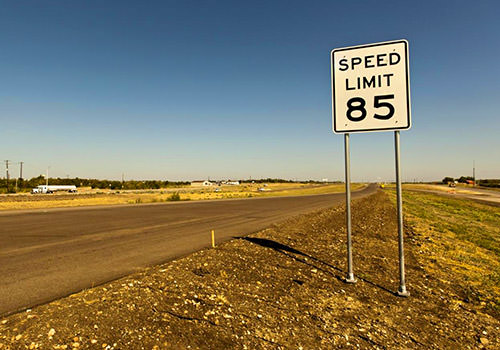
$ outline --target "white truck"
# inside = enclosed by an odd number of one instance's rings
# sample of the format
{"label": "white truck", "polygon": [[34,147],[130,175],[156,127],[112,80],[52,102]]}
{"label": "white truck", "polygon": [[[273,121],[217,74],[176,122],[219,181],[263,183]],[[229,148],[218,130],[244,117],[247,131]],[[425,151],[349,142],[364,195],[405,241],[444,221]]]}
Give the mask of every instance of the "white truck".
{"label": "white truck", "polygon": [[40,185],[32,189],[31,193],[33,194],[44,193],[44,194],[53,193],[59,191],[63,191],[71,193],[75,193],[78,191],[77,190],[76,186],[72,185]]}

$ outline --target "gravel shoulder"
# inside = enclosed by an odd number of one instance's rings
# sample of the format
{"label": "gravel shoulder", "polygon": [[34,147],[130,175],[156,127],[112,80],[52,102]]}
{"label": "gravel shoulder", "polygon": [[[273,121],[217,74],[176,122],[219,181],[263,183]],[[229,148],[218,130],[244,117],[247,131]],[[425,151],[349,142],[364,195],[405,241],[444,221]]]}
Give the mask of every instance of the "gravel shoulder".
{"label": "gravel shoulder", "polygon": [[358,284],[345,284],[345,219],[343,206],[299,216],[255,234],[227,242],[218,246],[67,297],[0,320],[0,349],[299,349],[361,348],[366,349],[455,349],[500,348],[500,322],[497,314],[485,312],[481,305],[463,297],[465,286],[454,283],[452,272],[442,271],[438,276],[427,273],[420,256],[423,237],[406,226],[407,287],[412,295],[407,299],[393,295],[398,285],[398,262],[396,212],[387,194],[379,192],[374,195],[355,201],[353,206],[354,264]]}

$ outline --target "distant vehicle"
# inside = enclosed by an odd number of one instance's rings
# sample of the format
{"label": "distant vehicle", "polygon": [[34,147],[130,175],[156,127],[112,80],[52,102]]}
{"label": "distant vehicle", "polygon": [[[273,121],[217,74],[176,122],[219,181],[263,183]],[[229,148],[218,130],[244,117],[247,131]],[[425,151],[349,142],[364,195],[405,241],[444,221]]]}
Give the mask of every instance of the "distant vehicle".
{"label": "distant vehicle", "polygon": [[48,194],[56,192],[63,191],[71,193],[75,193],[78,191],[77,190],[76,186],[72,185],[41,185],[34,188],[31,191],[32,194],[36,194],[41,193]]}
{"label": "distant vehicle", "polygon": [[193,181],[191,182],[191,186],[196,187],[209,186],[213,186],[214,184],[214,183],[208,180],[196,180],[198,181]]}
{"label": "distant vehicle", "polygon": [[449,182],[448,185],[450,187],[456,187],[456,186],[455,182]]}

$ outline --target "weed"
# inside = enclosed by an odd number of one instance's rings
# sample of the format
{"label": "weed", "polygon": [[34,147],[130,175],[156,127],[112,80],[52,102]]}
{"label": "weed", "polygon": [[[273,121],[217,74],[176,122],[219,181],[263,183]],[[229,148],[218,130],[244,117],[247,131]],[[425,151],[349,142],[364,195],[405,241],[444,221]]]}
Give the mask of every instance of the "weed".
{"label": "weed", "polygon": [[180,195],[177,191],[176,193],[174,193],[167,198],[168,201],[180,201],[181,199]]}

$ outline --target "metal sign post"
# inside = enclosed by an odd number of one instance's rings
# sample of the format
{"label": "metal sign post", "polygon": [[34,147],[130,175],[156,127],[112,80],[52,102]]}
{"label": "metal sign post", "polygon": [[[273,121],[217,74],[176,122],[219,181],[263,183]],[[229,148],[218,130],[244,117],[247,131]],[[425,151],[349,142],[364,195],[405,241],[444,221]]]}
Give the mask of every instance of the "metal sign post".
{"label": "metal sign post", "polygon": [[347,270],[346,282],[352,283],[356,282],[353,271],[351,229],[351,208],[349,134],[353,132],[395,131],[396,172],[398,224],[399,267],[400,284],[397,296],[409,296],[405,283],[403,233],[402,201],[400,167],[400,135],[399,130],[407,130],[411,126],[408,41],[404,40],[393,41],[334,49],[331,52],[332,112],[332,123],[334,133],[344,133],[345,152],[346,212],[347,242]]}
{"label": "metal sign post", "polygon": [[398,130],[394,132],[395,140],[395,160],[396,178],[397,200],[398,233],[399,264],[399,268],[400,284],[397,294],[400,296],[406,297],[409,296],[409,292],[406,290],[405,279],[404,253],[403,238],[403,216],[402,193],[401,182],[400,159],[400,133]]}
{"label": "metal sign post", "polygon": [[345,158],[345,180],[346,202],[346,216],[347,238],[347,263],[348,271],[345,282],[350,283],[355,283],[356,279],[354,278],[353,267],[352,251],[351,228],[351,200],[350,177],[350,160],[349,137],[349,133],[345,133],[344,136]]}

